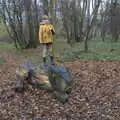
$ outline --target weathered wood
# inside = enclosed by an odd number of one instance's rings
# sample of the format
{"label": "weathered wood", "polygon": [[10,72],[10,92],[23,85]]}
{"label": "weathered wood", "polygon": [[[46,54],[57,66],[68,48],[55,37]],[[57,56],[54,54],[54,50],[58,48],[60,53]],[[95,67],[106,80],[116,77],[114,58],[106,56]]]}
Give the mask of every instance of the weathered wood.
{"label": "weathered wood", "polygon": [[32,84],[32,85],[37,87],[38,88],[45,89],[50,91],[53,90],[53,89],[49,80],[48,76],[44,74],[37,71],[30,71],[29,74],[28,79],[28,83]]}
{"label": "weathered wood", "polygon": [[16,92],[23,92],[24,90],[24,80],[21,76],[17,75],[17,80],[15,84],[15,89],[14,87],[15,91]]}
{"label": "weathered wood", "polygon": [[67,94],[63,92],[54,91],[53,93],[56,99],[57,98],[60,102],[64,103],[68,102],[68,94]]}
{"label": "weathered wood", "polygon": [[[68,100],[68,94],[71,92],[72,86],[71,80],[70,82],[68,79],[67,83],[62,76],[60,76],[59,72],[60,72],[59,70],[55,72],[56,69],[56,66],[51,66],[53,67],[49,66],[51,67],[48,66],[48,68],[44,68],[44,67],[39,70],[36,70],[32,68],[30,63],[25,63],[20,66],[19,67],[16,72],[16,76],[17,82],[15,86],[15,91],[18,92],[22,92],[24,91],[24,87],[25,83],[31,84],[34,87],[47,90],[53,92],[53,94],[57,99],[63,103],[67,102]],[[65,72],[65,68],[62,72]],[[61,73],[64,74],[66,73]],[[54,67],[55,69],[53,69]]]}

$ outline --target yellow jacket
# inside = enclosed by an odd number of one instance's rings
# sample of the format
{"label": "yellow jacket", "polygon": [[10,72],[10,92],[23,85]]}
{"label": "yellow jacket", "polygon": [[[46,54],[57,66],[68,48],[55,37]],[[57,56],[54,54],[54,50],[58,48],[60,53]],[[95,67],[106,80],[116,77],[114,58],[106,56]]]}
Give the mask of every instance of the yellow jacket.
{"label": "yellow jacket", "polygon": [[39,33],[39,37],[40,43],[52,43],[53,41],[53,37],[52,30],[55,34],[55,31],[53,25],[49,24],[41,24],[40,26]]}

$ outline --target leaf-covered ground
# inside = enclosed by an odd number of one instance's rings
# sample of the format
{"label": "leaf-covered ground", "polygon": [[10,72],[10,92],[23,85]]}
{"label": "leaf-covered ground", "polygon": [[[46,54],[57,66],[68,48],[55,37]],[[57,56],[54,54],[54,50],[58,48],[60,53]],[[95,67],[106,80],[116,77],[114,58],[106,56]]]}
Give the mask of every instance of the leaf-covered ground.
{"label": "leaf-covered ground", "polygon": [[0,120],[120,120],[120,62],[113,62],[91,61],[78,61],[70,63],[67,63],[66,66],[68,66],[72,73],[73,81],[73,87],[72,92],[69,97],[69,102],[65,104],[64,105],[55,99],[54,98],[51,93],[49,93],[43,90],[33,88],[32,86],[26,86],[26,88],[25,92],[21,94],[19,93],[15,93],[13,87],[14,89],[15,77],[15,72],[17,65],[16,63],[19,61],[23,61],[18,57],[20,56],[16,56],[5,54],[1,56],[6,60],[5,64],[0,65]]}

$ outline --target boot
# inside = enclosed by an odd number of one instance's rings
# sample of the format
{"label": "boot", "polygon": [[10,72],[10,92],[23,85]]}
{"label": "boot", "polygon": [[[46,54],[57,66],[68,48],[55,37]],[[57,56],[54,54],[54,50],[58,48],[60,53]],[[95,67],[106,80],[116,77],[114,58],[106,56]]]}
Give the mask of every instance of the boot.
{"label": "boot", "polygon": [[55,65],[54,57],[52,56],[50,56],[50,61],[52,65]]}
{"label": "boot", "polygon": [[46,57],[43,57],[43,63],[46,64]]}

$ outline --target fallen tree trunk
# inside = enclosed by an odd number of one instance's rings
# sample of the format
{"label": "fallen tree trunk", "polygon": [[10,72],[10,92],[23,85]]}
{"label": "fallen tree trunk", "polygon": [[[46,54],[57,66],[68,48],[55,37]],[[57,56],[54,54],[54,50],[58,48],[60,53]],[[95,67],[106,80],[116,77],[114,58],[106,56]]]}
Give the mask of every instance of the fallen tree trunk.
{"label": "fallen tree trunk", "polygon": [[30,84],[35,87],[37,88],[44,89],[50,91],[54,93],[53,95],[60,101],[64,103],[68,101],[68,95],[71,91],[72,87],[72,81],[70,73],[68,69],[63,66],[53,65],[41,66],[40,70],[36,70],[33,65],[29,62],[23,62],[19,67],[16,72],[16,76],[17,80],[15,87],[15,91],[18,92],[23,92],[25,89],[25,87],[24,87],[26,83]]}

